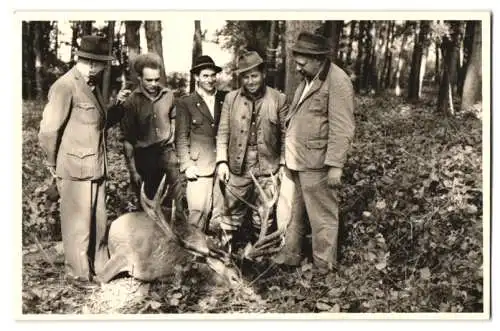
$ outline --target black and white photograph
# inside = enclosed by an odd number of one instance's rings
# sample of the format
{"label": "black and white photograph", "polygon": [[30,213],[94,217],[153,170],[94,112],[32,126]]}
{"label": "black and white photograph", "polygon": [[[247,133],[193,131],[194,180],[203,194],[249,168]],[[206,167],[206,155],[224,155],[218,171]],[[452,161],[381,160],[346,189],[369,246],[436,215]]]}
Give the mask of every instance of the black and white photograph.
{"label": "black and white photograph", "polygon": [[19,87],[22,140],[22,210],[18,224],[18,319],[62,317],[101,319],[111,316],[151,319],[181,316],[207,318],[272,318],[353,319],[397,316],[401,319],[489,319],[491,315],[490,248],[491,13],[487,11],[453,12],[212,12],[167,11],[144,13],[17,12],[19,56],[23,67]]}

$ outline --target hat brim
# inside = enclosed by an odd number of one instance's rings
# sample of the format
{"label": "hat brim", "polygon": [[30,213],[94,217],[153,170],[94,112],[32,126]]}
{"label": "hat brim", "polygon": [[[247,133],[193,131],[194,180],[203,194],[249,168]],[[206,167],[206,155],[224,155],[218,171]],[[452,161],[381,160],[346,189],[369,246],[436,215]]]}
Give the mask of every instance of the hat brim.
{"label": "hat brim", "polygon": [[320,55],[326,54],[330,53],[330,50],[324,49],[326,50],[313,50],[295,46],[291,47],[292,52],[298,53],[301,54]]}
{"label": "hat brim", "polygon": [[114,57],[112,56],[106,55],[102,55],[90,53],[78,50],[78,51],[75,52],[75,56],[76,55],[79,57],[93,60],[105,62],[114,60]]}
{"label": "hat brim", "polygon": [[222,68],[218,66],[211,64],[207,63],[205,64],[201,64],[194,67],[190,70],[190,73],[196,74],[197,73],[204,69],[212,69],[217,73],[218,73],[222,71]]}
{"label": "hat brim", "polygon": [[253,69],[257,67],[263,63],[265,62],[261,61],[259,62],[254,64],[248,67],[240,69],[235,70],[235,72],[238,76],[239,75],[243,73]]}

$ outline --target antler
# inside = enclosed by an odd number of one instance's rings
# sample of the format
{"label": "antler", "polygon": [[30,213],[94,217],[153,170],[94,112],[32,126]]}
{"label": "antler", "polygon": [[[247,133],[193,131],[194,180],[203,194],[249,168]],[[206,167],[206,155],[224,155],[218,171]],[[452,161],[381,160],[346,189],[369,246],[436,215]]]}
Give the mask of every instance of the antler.
{"label": "antler", "polygon": [[[141,187],[141,204],[144,210],[150,218],[156,222],[165,235],[178,241],[181,246],[195,256],[200,257],[207,263],[209,267],[233,283],[237,280],[237,273],[230,268],[221,267],[227,264],[229,259],[227,253],[220,249],[209,244],[207,236],[194,226],[188,224],[186,211],[183,209],[181,214],[183,218],[173,226],[167,222],[161,208],[162,202],[169,193],[170,187],[167,185],[165,189],[166,175],[164,175],[152,200],[146,196],[143,183]],[[164,190],[163,195],[161,192]]]}
{"label": "antler", "polygon": [[[261,226],[259,235],[257,241],[252,245],[250,244],[246,246],[243,254],[245,258],[252,259],[269,254],[273,254],[279,251],[284,246],[284,232],[278,229],[278,230],[272,233],[268,234],[268,230],[270,226],[270,221],[273,221],[270,217],[272,211],[279,197],[277,178],[271,173],[270,175],[273,183],[273,192],[270,198],[257,180],[252,172],[250,170],[250,175],[261,197],[262,204],[256,209],[261,220]],[[250,205],[251,209],[254,206]]]}

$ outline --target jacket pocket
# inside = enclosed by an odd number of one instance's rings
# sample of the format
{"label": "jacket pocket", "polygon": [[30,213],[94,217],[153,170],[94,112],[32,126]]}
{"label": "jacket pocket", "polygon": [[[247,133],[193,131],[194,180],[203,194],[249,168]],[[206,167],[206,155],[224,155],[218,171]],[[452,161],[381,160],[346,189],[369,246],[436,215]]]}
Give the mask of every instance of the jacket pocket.
{"label": "jacket pocket", "polygon": [[190,156],[191,160],[196,161],[198,160],[200,152],[196,149],[192,149],[190,152]]}
{"label": "jacket pocket", "polygon": [[91,103],[76,103],[73,108],[75,113],[75,116],[80,123],[89,124],[94,124],[98,123],[100,119],[100,115],[99,111],[95,105]]}
{"label": "jacket pocket", "polygon": [[327,140],[323,139],[319,139],[321,140],[308,140],[306,144],[307,148],[312,149],[322,149],[326,148],[327,144]]}
{"label": "jacket pocket", "polygon": [[91,178],[95,175],[95,171],[97,164],[97,153],[95,149],[87,148],[80,148],[78,149],[73,149],[67,152],[66,153],[67,169],[71,176],[80,179],[84,179]]}

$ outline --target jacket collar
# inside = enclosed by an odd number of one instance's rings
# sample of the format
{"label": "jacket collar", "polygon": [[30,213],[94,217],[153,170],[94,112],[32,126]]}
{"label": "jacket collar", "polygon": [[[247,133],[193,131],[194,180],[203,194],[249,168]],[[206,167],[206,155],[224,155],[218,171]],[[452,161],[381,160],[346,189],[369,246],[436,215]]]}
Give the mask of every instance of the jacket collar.
{"label": "jacket collar", "polygon": [[160,85],[160,90],[156,96],[151,96],[148,92],[144,90],[141,84],[140,83],[132,93],[137,94],[141,94],[149,100],[153,102],[156,101],[162,97],[163,95],[169,91],[169,89],[164,86]]}
{"label": "jacket collar", "polygon": [[97,90],[95,95],[85,80],[83,76],[77,68],[75,65],[71,70],[71,72],[74,78],[80,86],[80,90],[84,92],[84,93],[97,107],[103,114],[104,112],[104,102],[102,99],[102,97],[98,86],[93,87]]}
{"label": "jacket collar", "polygon": [[263,83],[261,87],[259,88],[255,94],[252,94],[246,90],[243,86],[240,89],[240,91],[241,95],[252,101],[255,101],[264,97],[266,93],[267,89],[267,86]]}

